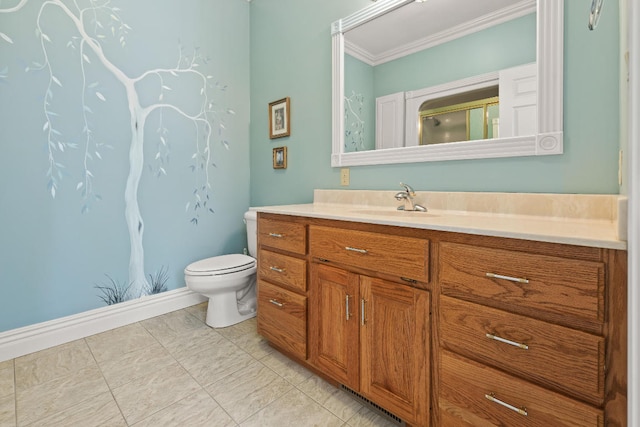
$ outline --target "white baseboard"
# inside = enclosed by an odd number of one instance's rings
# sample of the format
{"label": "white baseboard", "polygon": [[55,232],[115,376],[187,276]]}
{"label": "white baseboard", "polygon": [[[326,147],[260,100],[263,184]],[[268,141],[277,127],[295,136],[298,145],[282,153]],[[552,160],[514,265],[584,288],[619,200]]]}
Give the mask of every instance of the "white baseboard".
{"label": "white baseboard", "polygon": [[15,329],[0,333],[0,362],[79,339],[160,315],[204,302],[207,298],[193,292],[184,287],[178,289],[136,299],[37,324]]}

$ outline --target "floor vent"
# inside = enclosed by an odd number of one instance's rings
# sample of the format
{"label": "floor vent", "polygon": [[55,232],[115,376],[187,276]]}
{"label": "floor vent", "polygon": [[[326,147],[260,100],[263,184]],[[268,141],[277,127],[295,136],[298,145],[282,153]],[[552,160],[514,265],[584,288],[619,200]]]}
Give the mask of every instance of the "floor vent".
{"label": "floor vent", "polygon": [[341,384],[340,388],[346,392],[352,397],[359,402],[386,419],[390,421],[396,425],[400,427],[405,427],[406,423],[402,419],[390,412],[371,401],[358,393],[345,386]]}

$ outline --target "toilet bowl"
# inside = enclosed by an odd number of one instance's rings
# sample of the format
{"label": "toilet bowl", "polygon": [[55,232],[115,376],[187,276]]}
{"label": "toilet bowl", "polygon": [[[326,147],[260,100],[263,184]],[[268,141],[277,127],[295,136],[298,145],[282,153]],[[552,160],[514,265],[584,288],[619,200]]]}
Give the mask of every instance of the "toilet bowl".
{"label": "toilet bowl", "polygon": [[[230,254],[208,258],[189,264],[184,270],[186,286],[192,291],[203,295],[209,299],[206,318],[206,323],[210,326],[216,328],[229,326],[256,316],[256,274],[257,266],[256,259],[250,256],[241,254]],[[247,211],[244,216],[247,230],[249,253],[254,254],[257,242],[256,232],[257,228],[256,222],[257,213],[253,211]]]}

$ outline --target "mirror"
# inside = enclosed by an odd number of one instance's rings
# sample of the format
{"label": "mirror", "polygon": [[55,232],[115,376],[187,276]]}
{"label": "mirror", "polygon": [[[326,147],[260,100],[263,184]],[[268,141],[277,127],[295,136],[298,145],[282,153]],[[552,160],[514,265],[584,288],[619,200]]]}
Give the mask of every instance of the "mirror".
{"label": "mirror", "polygon": [[[465,159],[559,154],[563,152],[562,134],[563,2],[551,0],[433,0],[417,3],[413,0],[380,0],[370,6],[333,24],[333,108],[332,163],[333,167]],[[423,111],[423,105],[446,98],[459,99],[461,94],[486,90],[499,85],[503,78],[512,78],[510,86],[524,88],[534,95],[527,114],[531,123],[519,126],[525,131],[504,134],[485,121],[480,132],[465,129],[458,134],[467,136],[463,142],[453,137],[440,138],[437,144],[424,144],[424,134],[436,121]],[[461,72],[442,71],[430,63],[414,66],[412,75],[403,74],[401,78],[389,77],[388,69],[399,68],[400,61],[415,60],[416,55],[429,51],[445,55],[452,50],[451,43],[461,43],[469,35],[474,36],[502,25],[522,25],[535,29],[535,37],[529,35],[529,47],[504,54],[507,47],[484,46],[488,49],[477,56],[484,58],[491,54],[490,62],[499,69],[489,69],[465,64]],[[500,102],[499,126],[523,122],[523,110],[506,102]],[[483,114],[498,116],[494,107],[487,103]],[[430,86],[427,78],[441,78]],[[471,76],[463,75],[471,70],[479,70]],[[479,10],[480,6],[494,8],[489,11]],[[528,80],[522,79],[522,69],[527,73]],[[429,5],[425,17],[420,10]],[[483,52],[476,45],[471,52]],[[360,90],[359,85],[376,89]],[[383,139],[391,142],[376,146]],[[371,137],[377,133],[379,142]],[[377,113],[374,104],[378,98]],[[385,43],[373,43],[376,39]]]}

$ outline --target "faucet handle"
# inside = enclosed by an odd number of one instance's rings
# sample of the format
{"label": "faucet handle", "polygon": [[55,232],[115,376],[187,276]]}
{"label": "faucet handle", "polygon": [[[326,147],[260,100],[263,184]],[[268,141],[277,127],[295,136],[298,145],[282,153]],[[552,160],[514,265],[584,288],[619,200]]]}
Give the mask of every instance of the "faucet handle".
{"label": "faucet handle", "polygon": [[400,186],[404,187],[404,188],[408,195],[413,196],[415,196],[415,192],[412,187],[407,184],[400,182]]}

